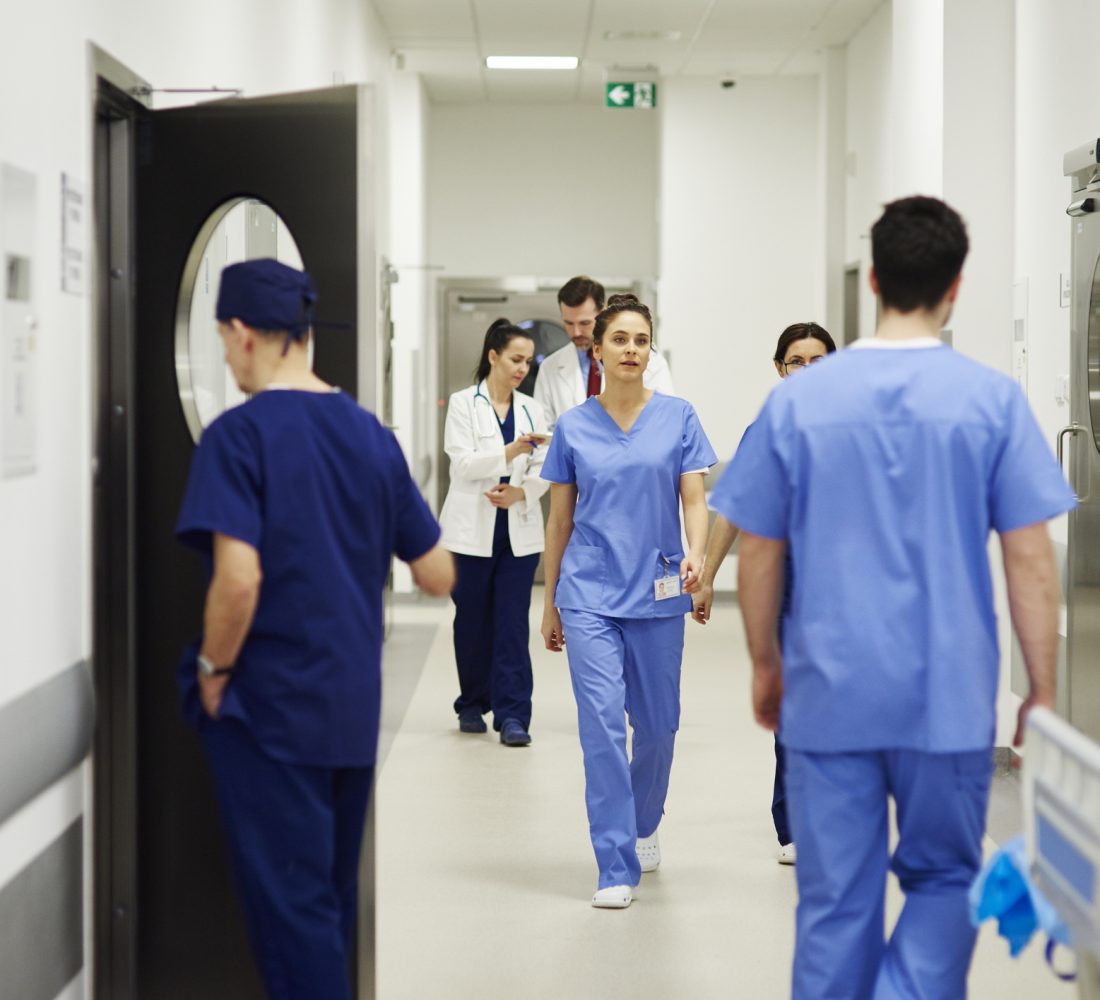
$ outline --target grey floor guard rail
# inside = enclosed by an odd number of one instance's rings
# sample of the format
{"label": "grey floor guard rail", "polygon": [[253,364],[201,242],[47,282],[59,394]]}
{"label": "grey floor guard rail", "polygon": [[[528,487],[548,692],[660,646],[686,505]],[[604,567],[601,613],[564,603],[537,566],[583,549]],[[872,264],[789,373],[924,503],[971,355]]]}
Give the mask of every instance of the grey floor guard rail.
{"label": "grey floor guard rail", "polygon": [[88,663],[82,661],[0,708],[0,824],[83,760],[90,750],[95,718],[94,695]]}

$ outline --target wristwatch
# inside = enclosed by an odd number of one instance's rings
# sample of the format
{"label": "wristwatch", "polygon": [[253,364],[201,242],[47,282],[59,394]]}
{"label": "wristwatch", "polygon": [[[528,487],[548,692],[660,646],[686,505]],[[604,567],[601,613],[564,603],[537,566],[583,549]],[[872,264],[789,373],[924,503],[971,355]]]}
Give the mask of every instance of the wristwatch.
{"label": "wristwatch", "polygon": [[198,669],[200,674],[205,677],[224,676],[231,674],[234,669],[233,665],[222,667],[218,667],[206,656],[200,653],[197,658]]}

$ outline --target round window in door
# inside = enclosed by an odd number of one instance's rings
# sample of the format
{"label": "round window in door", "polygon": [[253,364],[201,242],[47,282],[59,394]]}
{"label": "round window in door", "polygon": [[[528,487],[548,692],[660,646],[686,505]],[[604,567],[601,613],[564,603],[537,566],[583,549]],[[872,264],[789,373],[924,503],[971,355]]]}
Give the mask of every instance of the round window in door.
{"label": "round window in door", "polygon": [[563,326],[558,322],[551,320],[537,319],[535,320],[523,320],[517,324],[520,328],[530,333],[535,345],[534,358],[530,371],[519,387],[520,391],[533,396],[538,371],[545,358],[569,342],[569,337]]}
{"label": "round window in door", "polygon": [[[221,271],[226,265],[258,258],[274,258],[292,267],[303,268],[302,259],[297,245],[285,223],[269,205],[256,199],[235,198],[218,207],[203,224],[188,256],[177,301],[175,347],[177,380],[182,408],[193,440],[197,443],[204,428],[225,410],[246,400],[248,396],[238,388],[224,359],[224,350],[214,317]],[[310,362],[314,345],[310,341]]]}

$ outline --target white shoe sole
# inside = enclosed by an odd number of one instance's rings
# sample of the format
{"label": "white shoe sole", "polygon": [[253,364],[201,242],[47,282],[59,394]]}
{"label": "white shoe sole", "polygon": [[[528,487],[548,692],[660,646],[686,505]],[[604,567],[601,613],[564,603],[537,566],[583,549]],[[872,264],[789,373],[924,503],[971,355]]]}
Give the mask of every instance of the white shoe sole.
{"label": "white shoe sole", "polygon": [[[787,845],[781,848],[776,860],[781,865],[792,866],[796,865],[796,851],[792,845]],[[792,847],[788,852],[787,847]]]}
{"label": "white shoe sole", "polygon": [[661,862],[661,856],[657,833],[656,832],[649,837],[638,839],[636,843],[636,853],[642,873],[649,873],[658,869]]}
{"label": "white shoe sole", "polygon": [[599,890],[592,896],[592,906],[598,908],[622,909],[628,907],[632,901],[632,887],[620,885],[607,887]]}

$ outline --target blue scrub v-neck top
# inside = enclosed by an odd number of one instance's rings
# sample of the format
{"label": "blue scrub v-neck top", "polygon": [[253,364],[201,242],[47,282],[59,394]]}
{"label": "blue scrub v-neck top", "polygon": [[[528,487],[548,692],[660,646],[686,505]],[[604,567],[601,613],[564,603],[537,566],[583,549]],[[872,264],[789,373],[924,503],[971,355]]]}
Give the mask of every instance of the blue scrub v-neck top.
{"label": "blue scrub v-neck top", "polygon": [[[393,434],[346,394],[275,389],[263,392],[218,417],[204,432],[194,455],[176,529],[179,540],[210,558],[214,532],[240,539],[258,550],[263,577],[255,616],[222,701],[221,715],[242,720],[268,755],[291,763],[333,767],[371,765],[375,760],[379,722],[384,591],[393,554],[409,562],[427,553],[439,540],[440,529],[411,477],[406,460]],[[196,644],[184,655],[179,671],[186,713],[200,726],[208,723],[197,699]]]}
{"label": "blue scrub v-neck top", "polygon": [[594,395],[559,417],[541,474],[549,482],[578,486],[573,531],[563,556],[554,601],[559,609],[590,611],[615,618],[636,619],[671,617],[691,612],[692,601],[689,595],[657,601],[653,590],[656,579],[679,575],[683,554],[680,515],[680,475],[708,470],[718,460],[691,405],[685,400],[655,392],[627,433],[621,429]]}
{"label": "blue scrub v-neck top", "polygon": [[710,498],[711,506],[734,525],[759,536],[788,541],[795,571],[791,607],[783,625],[784,692],[780,733],[785,746],[807,752],[854,752],[885,749],[960,752],[989,748],[994,738],[999,657],[987,536],[1045,521],[1074,507],[1074,498],[1018,386],[1007,377],[933,342],[931,346],[851,348],[827,358],[775,387]]}

